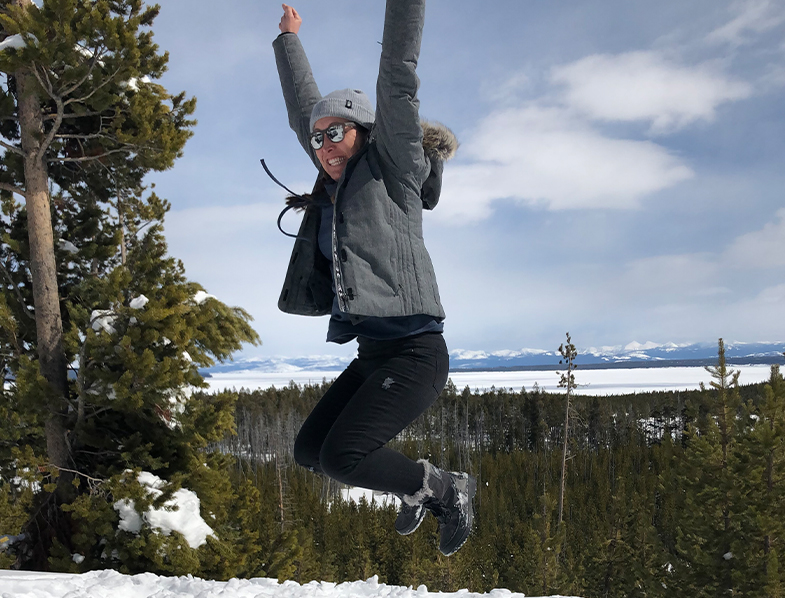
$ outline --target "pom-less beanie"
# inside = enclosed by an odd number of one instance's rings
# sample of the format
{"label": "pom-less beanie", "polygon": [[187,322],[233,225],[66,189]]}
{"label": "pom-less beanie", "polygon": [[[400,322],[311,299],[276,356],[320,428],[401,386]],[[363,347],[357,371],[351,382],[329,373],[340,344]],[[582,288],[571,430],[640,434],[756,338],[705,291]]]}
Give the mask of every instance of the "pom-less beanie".
{"label": "pom-less beanie", "polygon": [[310,119],[310,130],[313,131],[316,122],[325,117],[340,117],[354,122],[367,129],[371,129],[375,119],[374,109],[367,95],[360,90],[344,89],[331,92],[316,103],[313,109]]}

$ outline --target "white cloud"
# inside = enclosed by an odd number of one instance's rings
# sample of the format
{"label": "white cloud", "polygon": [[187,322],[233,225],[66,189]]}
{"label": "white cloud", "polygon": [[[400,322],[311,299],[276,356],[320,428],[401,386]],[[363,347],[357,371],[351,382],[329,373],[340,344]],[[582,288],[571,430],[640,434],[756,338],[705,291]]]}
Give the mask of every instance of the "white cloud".
{"label": "white cloud", "polygon": [[691,169],[663,148],[651,142],[612,138],[605,136],[585,122],[563,109],[530,105],[522,108],[498,111],[483,119],[478,125],[475,133],[463,142],[461,154],[473,161],[468,164],[453,164],[446,168],[443,195],[450,200],[440,204],[436,217],[444,220],[461,222],[486,218],[490,213],[494,199],[511,198],[528,203],[540,203],[552,210],[598,208],[626,209],[636,207],[642,197],[678,183],[693,176]]}
{"label": "white cloud", "polygon": [[785,266],[785,208],[776,212],[777,221],[765,225],[761,230],[750,232],[739,237],[731,244],[726,253],[726,257],[729,263],[739,268],[772,268]]}
{"label": "white cloud", "polygon": [[708,64],[692,66],[679,65],[667,60],[657,52],[640,51],[615,55],[603,54],[589,56],[572,63],[553,68],[551,78],[554,83],[566,85],[563,99],[567,105],[580,111],[589,118],[604,121],[643,121],[651,123],[651,132],[658,133],[668,132],[685,126],[699,120],[712,121],[716,109],[721,103],[747,98],[753,90],[749,84],[730,78]]}
{"label": "white cloud", "polygon": [[632,297],[658,296],[659,301],[677,297],[681,299],[690,298],[694,299],[729,294],[731,290],[722,284],[723,279],[715,256],[707,253],[683,254],[663,255],[639,259],[629,262],[619,278],[617,290],[623,289],[623,293]]}
{"label": "white cloud", "polygon": [[750,34],[759,34],[770,30],[785,22],[785,8],[779,0],[744,0],[734,4],[738,16],[729,22],[711,32],[706,38],[708,42],[723,43],[728,43],[735,46],[741,45],[750,41]]}
{"label": "white cloud", "polygon": [[518,72],[506,77],[502,82],[495,81],[491,84],[487,84],[480,90],[484,100],[490,103],[494,103],[508,106],[515,103],[523,92],[532,86],[531,77],[523,72]]}

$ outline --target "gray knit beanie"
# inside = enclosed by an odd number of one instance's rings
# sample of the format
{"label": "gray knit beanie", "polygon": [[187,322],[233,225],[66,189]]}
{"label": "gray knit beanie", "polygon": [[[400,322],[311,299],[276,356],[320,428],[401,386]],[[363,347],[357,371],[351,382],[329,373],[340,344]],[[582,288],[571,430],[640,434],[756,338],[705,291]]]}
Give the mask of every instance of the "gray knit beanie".
{"label": "gray knit beanie", "polygon": [[344,118],[358,124],[367,129],[371,129],[375,119],[374,109],[367,95],[359,90],[345,89],[332,92],[325,96],[315,104],[310,119],[310,130],[313,131],[316,122],[325,117],[337,117]]}

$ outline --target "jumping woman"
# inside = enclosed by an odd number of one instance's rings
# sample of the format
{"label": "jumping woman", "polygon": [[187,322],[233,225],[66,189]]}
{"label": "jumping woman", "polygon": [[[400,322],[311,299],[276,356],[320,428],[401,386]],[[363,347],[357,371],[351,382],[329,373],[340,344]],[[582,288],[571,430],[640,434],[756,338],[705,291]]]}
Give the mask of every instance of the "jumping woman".
{"label": "jumping woman", "polygon": [[419,121],[417,68],[426,0],[387,0],[375,110],[365,93],[349,88],[321,96],[297,33],[303,21],[295,9],[284,4],[279,35],[273,45],[290,125],[319,172],[311,194],[286,198],[290,206],[305,209],[278,304],[285,313],[313,316],[330,315],[327,342],[345,343],[357,339],[358,356],[332,384],[302,426],[293,448],[296,463],[348,485],[397,494],[403,503],[394,526],[403,536],[415,531],[429,511],[439,522],[441,553],[451,555],[461,547],[471,532],[476,480],[467,474],[444,471],[425,460],[414,461],[385,445],[435,402],[447,381],[449,358],[442,332],[444,315],[431,260],[423,242],[422,210],[434,208],[440,196],[443,165],[456,151],[458,143],[446,127]]}

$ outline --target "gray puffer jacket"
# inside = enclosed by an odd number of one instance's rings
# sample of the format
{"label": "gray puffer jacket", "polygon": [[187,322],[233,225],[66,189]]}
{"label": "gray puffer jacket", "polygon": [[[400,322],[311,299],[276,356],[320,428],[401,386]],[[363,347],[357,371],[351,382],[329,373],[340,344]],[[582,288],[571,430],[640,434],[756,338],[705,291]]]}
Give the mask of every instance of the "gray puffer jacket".
{"label": "gray puffer jacket", "polygon": [[[417,94],[419,80],[415,71],[421,42],[425,0],[388,0],[387,4],[377,94],[375,124],[365,144],[348,162],[338,185],[334,202],[332,265],[320,252],[317,240],[321,217],[319,207],[307,206],[295,243],[278,306],[283,312],[313,316],[329,314],[336,293],[340,310],[360,320],[368,316],[386,317],[424,314],[444,318],[432,262],[423,242],[422,209],[433,209],[439,199],[443,163],[455,153],[457,142],[451,132],[441,125],[420,124]],[[318,168],[319,161],[309,143],[311,110],[321,97],[303,48],[297,35],[288,33],[278,36],[273,45],[290,123],[301,144]]]}

